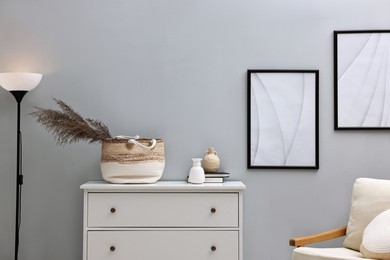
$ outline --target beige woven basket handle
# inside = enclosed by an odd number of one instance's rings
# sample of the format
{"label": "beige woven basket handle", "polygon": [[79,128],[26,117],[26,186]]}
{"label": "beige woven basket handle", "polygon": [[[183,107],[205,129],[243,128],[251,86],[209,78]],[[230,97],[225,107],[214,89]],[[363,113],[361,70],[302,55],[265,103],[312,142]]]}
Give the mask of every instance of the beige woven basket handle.
{"label": "beige woven basket handle", "polygon": [[116,136],[115,139],[128,139],[128,143],[132,143],[141,147],[148,150],[152,150],[156,145],[157,143],[156,139],[150,139],[152,140],[152,144],[150,146],[146,146],[138,142],[137,139],[141,138],[140,137],[139,135],[133,136],[127,136],[119,135],[121,136]]}

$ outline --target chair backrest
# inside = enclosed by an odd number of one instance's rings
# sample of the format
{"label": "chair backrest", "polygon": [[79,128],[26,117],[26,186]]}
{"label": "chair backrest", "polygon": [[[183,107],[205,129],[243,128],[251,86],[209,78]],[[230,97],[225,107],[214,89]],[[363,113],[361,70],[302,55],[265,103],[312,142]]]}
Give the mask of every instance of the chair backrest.
{"label": "chair backrest", "polygon": [[358,178],[354,184],[352,195],[351,209],[347,229],[347,236],[344,241],[344,247],[358,251],[362,241],[362,238],[365,227],[380,213],[390,208],[390,180],[385,180],[366,178]]}

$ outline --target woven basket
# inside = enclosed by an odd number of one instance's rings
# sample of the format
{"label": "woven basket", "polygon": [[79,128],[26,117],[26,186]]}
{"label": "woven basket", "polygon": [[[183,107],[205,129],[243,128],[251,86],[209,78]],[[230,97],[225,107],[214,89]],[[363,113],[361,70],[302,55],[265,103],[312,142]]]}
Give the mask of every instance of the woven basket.
{"label": "woven basket", "polygon": [[107,139],[102,142],[101,169],[103,179],[112,183],[154,183],[161,178],[165,166],[164,143],[162,139]]}

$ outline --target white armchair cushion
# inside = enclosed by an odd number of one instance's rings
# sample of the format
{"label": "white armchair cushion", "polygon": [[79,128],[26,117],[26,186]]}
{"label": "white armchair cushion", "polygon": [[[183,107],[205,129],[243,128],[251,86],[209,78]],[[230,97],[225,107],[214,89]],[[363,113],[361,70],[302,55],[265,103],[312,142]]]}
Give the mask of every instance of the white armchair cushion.
{"label": "white armchair cushion", "polygon": [[351,210],[347,228],[347,236],[344,242],[344,247],[345,247],[359,251],[362,240],[363,232],[367,225],[380,213],[390,208],[390,180],[383,180],[364,178],[358,178],[355,182],[353,189],[352,196]]}
{"label": "white armchair cushion", "polygon": [[292,260],[360,260],[364,259],[369,260],[363,257],[361,253],[354,250],[349,249],[345,248],[323,248],[303,247],[295,248],[293,252]]}
{"label": "white armchair cushion", "polygon": [[385,260],[390,260],[390,209],[389,209],[381,213],[370,222],[365,229],[363,234],[362,243],[360,247],[360,250],[364,257]]}

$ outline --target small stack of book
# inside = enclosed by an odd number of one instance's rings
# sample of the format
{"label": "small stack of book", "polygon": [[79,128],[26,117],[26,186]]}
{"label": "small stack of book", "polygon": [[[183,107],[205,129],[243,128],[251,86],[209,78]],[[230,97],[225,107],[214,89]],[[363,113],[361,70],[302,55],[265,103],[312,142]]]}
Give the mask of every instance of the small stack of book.
{"label": "small stack of book", "polygon": [[205,183],[223,183],[225,178],[227,178],[229,177],[229,173],[225,172],[205,172]]}

